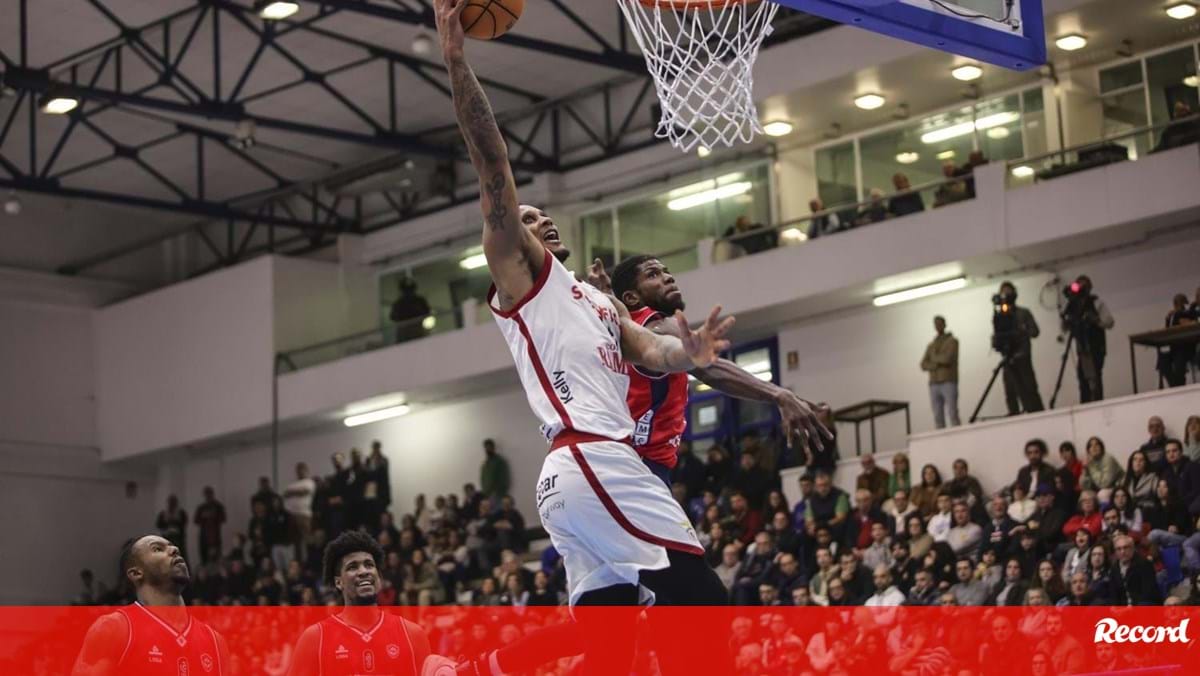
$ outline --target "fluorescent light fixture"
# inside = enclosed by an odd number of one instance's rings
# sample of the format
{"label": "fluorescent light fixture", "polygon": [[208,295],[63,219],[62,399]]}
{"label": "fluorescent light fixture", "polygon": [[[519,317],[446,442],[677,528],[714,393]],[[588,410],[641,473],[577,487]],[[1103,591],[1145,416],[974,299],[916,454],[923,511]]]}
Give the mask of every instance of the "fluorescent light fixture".
{"label": "fluorescent light fixture", "polygon": [[712,151],[708,148],[704,146],[698,146],[697,153],[698,157],[703,158],[708,157]]}
{"label": "fluorescent light fixture", "polygon": [[794,127],[790,122],[782,120],[767,122],[763,127],[764,133],[769,136],[776,137],[786,136],[792,132]]}
{"label": "fluorescent light fixture", "polygon": [[483,267],[487,265],[487,259],[485,254],[479,253],[463,258],[459,263],[460,267],[465,270],[474,270]]}
{"label": "fluorescent light fixture", "polygon": [[1075,51],[1084,48],[1088,42],[1086,37],[1078,33],[1074,33],[1058,37],[1055,43],[1059,49],[1066,51]]}
{"label": "fluorescent light fixture", "polygon": [[982,117],[973,122],[967,121],[925,133],[921,137],[921,141],[926,144],[935,144],[969,134],[976,130],[981,131],[1008,124],[1019,120],[1020,114],[1014,111],[1007,111]]}
{"label": "fluorescent light fixture", "polygon": [[422,320],[421,324],[423,329],[427,331],[431,331],[435,328],[437,323],[437,316],[432,314],[427,316]]}
{"label": "fluorescent light fixture", "polygon": [[1186,76],[1183,80],[1183,85],[1191,87],[1196,88],[1200,87],[1200,78],[1196,75]]}
{"label": "fluorescent light fixture", "polygon": [[1172,4],[1164,8],[1169,17],[1178,20],[1185,20],[1194,17],[1197,13],[1197,6],[1192,2],[1185,1]]}
{"label": "fluorescent light fixture", "polygon": [[967,286],[967,278],[959,277],[954,279],[875,297],[872,303],[877,307],[882,307],[908,301],[931,296],[964,288]]}
{"label": "fluorescent light fixture", "polygon": [[961,81],[971,81],[981,78],[983,70],[980,66],[973,64],[967,64],[953,68],[951,73],[954,78]]}
{"label": "fluorescent light fixture", "polygon": [[77,99],[69,97],[57,96],[46,99],[41,106],[42,111],[48,114],[65,114],[75,109],[79,103]]}
{"label": "fluorescent light fixture", "polygon": [[721,199],[732,197],[746,193],[752,188],[752,184],[747,181],[732,183],[695,193],[669,201],[667,205],[670,210],[679,211],[705,204]]}
{"label": "fluorescent light fixture", "polygon": [[872,93],[859,96],[854,99],[854,104],[859,108],[865,110],[873,110],[879,108],[886,104],[886,99],[880,95]]}
{"label": "fluorescent light fixture", "polygon": [[947,150],[937,153],[936,158],[939,160],[948,160],[952,159],[956,157],[956,150]]}
{"label": "fluorescent light fixture", "polygon": [[783,239],[796,242],[805,241],[809,238],[806,233],[798,228],[793,227],[787,228],[781,231],[780,236]]}
{"label": "fluorescent light fixture", "polygon": [[765,359],[746,364],[739,364],[741,368],[751,374],[770,373],[771,369],[771,365],[769,360]]}
{"label": "fluorescent light fixture", "polygon": [[915,163],[920,159],[920,155],[918,153],[911,151],[905,151],[897,154],[895,158],[898,163],[907,165]]}
{"label": "fluorescent light fixture", "polygon": [[1008,138],[1010,135],[1010,131],[1005,127],[995,127],[987,130],[986,134],[989,138],[998,140]]}
{"label": "fluorescent light fixture", "polygon": [[1035,174],[1035,170],[1031,167],[1027,165],[1021,165],[1013,168],[1011,171],[1012,175],[1017,178],[1027,178],[1032,176]]}
{"label": "fluorescent light fixture", "polygon": [[404,403],[400,405],[386,408],[348,417],[343,420],[343,424],[348,427],[354,427],[384,420],[405,415],[410,411],[410,407]]}
{"label": "fluorescent light fixture", "polygon": [[298,2],[276,1],[261,2],[256,3],[256,8],[261,18],[268,20],[281,20],[291,16],[300,10]]}

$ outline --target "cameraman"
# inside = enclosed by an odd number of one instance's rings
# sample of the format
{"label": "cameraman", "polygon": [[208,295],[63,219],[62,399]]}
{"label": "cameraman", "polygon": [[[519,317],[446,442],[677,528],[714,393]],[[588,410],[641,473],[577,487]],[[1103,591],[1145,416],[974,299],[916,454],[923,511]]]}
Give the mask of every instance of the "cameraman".
{"label": "cameraman", "polygon": [[1074,337],[1077,354],[1077,372],[1080,394],[1080,404],[1103,400],[1103,382],[1102,375],[1106,354],[1106,331],[1112,328],[1115,322],[1105,303],[1092,293],[1092,282],[1088,276],[1081,275],[1063,291],[1068,300],[1067,305],[1062,314],[1065,329]]}
{"label": "cameraman", "polygon": [[[1017,290],[1010,281],[1004,281],[995,300],[997,307],[994,323],[997,332],[993,335],[993,347],[1004,356],[1003,378],[1007,408],[1010,416],[1024,412],[1031,413],[1045,410],[1038,389],[1038,385],[1031,360],[1031,339],[1040,336],[1040,330],[1031,312],[1026,308],[1017,306]],[[1005,321],[1003,330],[998,320],[1003,317]]]}

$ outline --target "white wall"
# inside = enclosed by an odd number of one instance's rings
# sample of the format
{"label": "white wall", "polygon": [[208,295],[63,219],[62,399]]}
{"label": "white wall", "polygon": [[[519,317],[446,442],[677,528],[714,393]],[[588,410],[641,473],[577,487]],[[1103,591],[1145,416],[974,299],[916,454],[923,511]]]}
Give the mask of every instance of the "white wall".
{"label": "white wall", "polygon": [[[960,343],[960,414],[966,423],[999,357],[990,350],[992,295],[998,290],[999,278],[979,287],[883,308],[865,307],[784,326],[779,331],[779,352],[799,351],[798,370],[781,372],[782,383],[808,398],[829,401],[836,409],[870,398],[910,401],[914,433],[934,427],[927,395],[927,376],[918,366],[926,345],[933,338],[932,317],[941,313]],[[1121,253],[1104,258],[1074,262],[1058,270],[1063,282],[1046,291],[1047,308],[1039,300],[1039,292],[1052,275],[1044,273],[1014,278],[1020,294],[1019,303],[1033,311],[1043,335],[1033,343],[1034,366],[1044,401],[1048,406],[1064,345],[1055,341],[1060,326],[1053,304],[1063,285],[1084,272],[1092,278],[1097,294],[1106,301],[1117,322],[1108,335],[1108,356],[1104,376],[1107,397],[1132,393],[1127,335],[1160,328],[1175,292],[1188,292],[1199,282],[1194,263],[1200,253],[1200,241],[1192,239],[1151,249]],[[902,414],[879,419],[880,451],[904,447]],[[1152,350],[1138,348],[1139,388],[1144,391],[1158,386]],[[1073,353],[1058,403],[1061,408],[1079,402]],[[982,411],[983,417],[1005,414],[1003,385],[999,378]],[[853,453],[853,428],[845,425],[840,431],[843,457]],[[867,432],[863,425],[864,446]]]}
{"label": "white wall", "polygon": [[99,444],[106,459],[115,459],[150,450],[185,444],[258,425],[270,419],[273,340],[272,257],[264,257],[95,311],[93,322]]}

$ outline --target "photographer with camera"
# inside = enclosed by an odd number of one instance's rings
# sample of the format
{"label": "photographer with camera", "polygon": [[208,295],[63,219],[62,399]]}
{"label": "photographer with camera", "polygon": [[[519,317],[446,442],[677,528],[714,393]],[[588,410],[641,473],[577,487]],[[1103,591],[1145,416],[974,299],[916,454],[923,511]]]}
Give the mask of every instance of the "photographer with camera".
{"label": "photographer with camera", "polygon": [[1031,351],[1031,339],[1040,336],[1040,330],[1031,312],[1026,308],[1017,305],[1017,290],[1010,281],[1004,281],[993,299],[994,308],[992,345],[1003,357],[1003,378],[1007,408],[1010,416],[1023,412],[1032,413],[1044,410],[1032,364]]}
{"label": "photographer with camera", "polygon": [[1105,303],[1092,292],[1092,282],[1088,276],[1081,275],[1063,290],[1067,303],[1061,314],[1064,329],[1075,343],[1077,358],[1077,372],[1080,394],[1080,404],[1103,400],[1103,383],[1102,374],[1106,353],[1106,331],[1112,328],[1115,322]]}

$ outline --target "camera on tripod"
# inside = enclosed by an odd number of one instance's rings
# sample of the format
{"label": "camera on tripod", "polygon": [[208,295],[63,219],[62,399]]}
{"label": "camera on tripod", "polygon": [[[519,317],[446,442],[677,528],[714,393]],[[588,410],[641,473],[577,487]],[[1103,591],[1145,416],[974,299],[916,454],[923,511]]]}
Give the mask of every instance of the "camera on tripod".
{"label": "camera on tripod", "polygon": [[997,294],[992,297],[993,307],[993,316],[992,321],[993,325],[992,348],[1006,357],[1011,357],[1015,350],[1016,337],[1017,337],[1014,299],[1006,295]]}
{"label": "camera on tripod", "polygon": [[1080,281],[1075,281],[1063,288],[1063,294],[1067,301],[1060,315],[1068,330],[1075,331],[1097,314],[1093,297]]}

